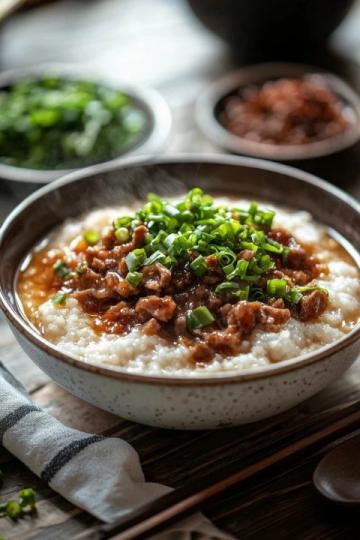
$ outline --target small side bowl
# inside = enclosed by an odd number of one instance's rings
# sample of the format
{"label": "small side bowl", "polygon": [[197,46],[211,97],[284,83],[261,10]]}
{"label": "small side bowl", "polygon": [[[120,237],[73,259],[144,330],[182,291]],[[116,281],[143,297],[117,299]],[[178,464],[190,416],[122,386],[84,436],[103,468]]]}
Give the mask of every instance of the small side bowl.
{"label": "small side bowl", "polygon": [[165,428],[188,429],[210,429],[252,422],[277,414],[294,406],[318,392],[340,376],[357,359],[360,349],[360,323],[340,340],[310,353],[265,367],[195,376],[153,375],[129,373],[110,365],[87,363],[65,353],[46,340],[25,318],[17,301],[16,282],[18,269],[24,257],[51,229],[65,220],[96,208],[117,204],[129,204],[145,197],[148,192],[158,192],[166,196],[175,196],[197,185],[210,192],[216,192],[265,201],[309,211],[320,221],[343,237],[344,246],[360,267],[360,205],[342,191],[311,175],[284,165],[254,159],[229,156],[183,156],[126,160],[121,165],[101,164],[72,174],[38,190],[26,200],[7,218],[0,232],[0,304],[17,339],[30,358],[55,381],[80,398],[106,410],[133,421]]}
{"label": "small side bowl", "polygon": [[[202,132],[216,145],[232,153],[280,161],[294,161],[312,159],[331,155],[346,149],[358,142],[360,138],[360,98],[348,84],[337,76],[315,67],[284,63],[265,63],[243,68],[230,73],[210,85],[204,93],[200,95],[196,103],[196,120]],[[220,102],[238,88],[249,85],[263,83],[269,80],[275,80],[281,78],[294,78],[315,74],[321,76],[325,83],[339,98],[343,102],[352,109],[354,116],[353,122],[342,134],[319,141],[300,145],[279,145],[256,142],[234,135],[221,124],[217,117],[217,109]]]}
{"label": "small side bowl", "polygon": [[[146,115],[148,125],[143,135],[115,158],[107,160],[102,163],[119,163],[123,158],[135,155],[147,155],[159,152],[163,150],[169,137],[172,124],[170,108],[162,96],[154,89],[147,87],[137,87],[122,83],[111,78],[102,76],[97,73],[86,71],[77,66],[56,64],[44,64],[40,66],[2,72],[0,76],[0,89],[6,89],[16,82],[28,78],[35,79],[47,75],[52,75],[70,79],[83,79],[97,82],[122,91],[130,97],[133,101]],[[47,183],[80,168],[72,169],[41,170],[13,166],[0,163],[0,179],[5,180],[37,184]]]}

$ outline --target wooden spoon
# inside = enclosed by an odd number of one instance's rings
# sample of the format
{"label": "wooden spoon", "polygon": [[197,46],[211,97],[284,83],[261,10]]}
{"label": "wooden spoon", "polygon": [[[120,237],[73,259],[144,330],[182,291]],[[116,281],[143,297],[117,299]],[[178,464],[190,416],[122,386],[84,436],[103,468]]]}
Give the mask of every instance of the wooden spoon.
{"label": "wooden spoon", "polygon": [[350,505],[360,505],[360,435],[357,435],[341,444],[327,454],[321,461],[314,472],[313,479],[316,489],[323,495],[332,501],[343,504]]}

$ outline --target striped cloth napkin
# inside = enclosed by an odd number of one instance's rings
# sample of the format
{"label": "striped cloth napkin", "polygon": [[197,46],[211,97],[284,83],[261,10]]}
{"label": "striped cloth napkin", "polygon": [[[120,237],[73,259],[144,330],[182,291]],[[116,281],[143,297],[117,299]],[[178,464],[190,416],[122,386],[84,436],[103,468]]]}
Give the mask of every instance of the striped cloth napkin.
{"label": "striped cloth napkin", "polygon": [[[118,438],[106,438],[100,435],[93,435],[66,427],[32,402],[22,386],[0,361],[0,443],[53,489],[72,503],[105,522],[110,522],[170,491],[170,487],[145,481],[137,453],[127,442]],[[198,539],[206,539],[231,540],[233,537],[219,530],[199,512],[153,537],[159,540],[190,540],[195,532]]]}

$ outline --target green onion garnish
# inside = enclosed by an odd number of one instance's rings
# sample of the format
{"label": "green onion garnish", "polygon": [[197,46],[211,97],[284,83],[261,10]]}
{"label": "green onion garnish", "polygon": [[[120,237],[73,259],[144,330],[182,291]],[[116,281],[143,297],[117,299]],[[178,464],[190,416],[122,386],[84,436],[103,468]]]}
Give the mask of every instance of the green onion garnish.
{"label": "green onion garnish", "polygon": [[250,291],[250,286],[248,286],[235,291],[234,292],[235,296],[237,296],[241,302],[242,299],[243,300],[248,300]]}
{"label": "green onion garnish", "polygon": [[200,306],[188,313],[186,318],[188,330],[191,332],[196,329],[198,329],[209,325],[213,323],[215,319],[212,314],[206,306]]}
{"label": "green onion garnish", "polygon": [[27,513],[33,510],[36,504],[36,494],[34,490],[30,488],[22,489],[18,494],[19,500],[12,499],[3,504],[0,505],[0,518],[4,517],[8,517],[15,521],[22,517]]}
{"label": "green onion garnish", "polygon": [[286,292],[287,280],[285,279],[272,279],[267,281],[267,289],[266,291],[269,296],[274,297],[280,298],[284,298]]}
{"label": "green onion garnish", "polygon": [[84,241],[90,245],[94,245],[98,243],[100,239],[100,235],[98,232],[91,230],[86,230],[83,235],[83,239],[86,240]]}
{"label": "green onion garnish", "polygon": [[300,293],[296,287],[295,287],[291,289],[284,295],[284,299],[289,302],[295,304],[299,303],[303,296],[302,293]]}
{"label": "green onion garnish", "polygon": [[134,287],[136,288],[140,283],[142,279],[143,275],[141,272],[132,271],[134,272],[129,272],[126,277],[127,281]]}
{"label": "green onion garnish", "polygon": [[117,241],[121,244],[128,242],[130,238],[130,234],[127,228],[125,227],[119,227],[119,228],[115,230],[115,236]]}
{"label": "green onion garnish", "polygon": [[117,218],[114,222],[114,228],[116,229],[130,225],[131,221],[132,223],[132,218],[128,216],[123,216],[119,218]]}
{"label": "green onion garnish", "polygon": [[82,261],[77,265],[76,272],[79,275],[83,275],[85,272],[87,267],[87,263],[86,261]]}
{"label": "green onion garnish", "polygon": [[235,282],[231,282],[225,281],[218,285],[215,289],[215,293],[225,293],[230,292],[237,291],[240,289],[240,285],[239,284]]}
{"label": "green onion garnish", "polygon": [[51,299],[52,303],[56,305],[64,305],[66,302],[67,294],[62,292],[57,292]]}
{"label": "green onion garnish", "polygon": [[146,253],[144,249],[143,248],[139,248],[132,251],[125,257],[125,261],[130,272],[133,272],[143,264],[146,258]]}
{"label": "green onion garnish", "polygon": [[312,285],[307,285],[309,286],[304,286],[296,287],[296,289],[299,293],[304,294],[315,291],[320,291],[325,293],[328,294],[328,293],[327,289],[318,286]]}
{"label": "green onion garnish", "polygon": [[[215,255],[218,263],[216,272],[224,274],[216,288],[217,292],[233,291],[241,299],[260,299],[265,302],[269,296],[280,298],[294,304],[299,302],[303,293],[299,288],[290,290],[287,280],[263,280],[267,273],[277,267],[280,256],[285,265],[291,248],[275,241],[267,234],[273,223],[274,211],[260,209],[257,203],[252,203],[247,210],[215,205],[213,199],[199,188],[194,188],[179,202],[169,201],[154,194],[148,195],[148,201],[132,216],[124,216],[114,220],[114,232],[118,242],[123,243],[129,241],[132,231],[140,225],[145,225],[147,232],[143,248],[131,251],[125,258],[129,273],[140,272],[143,267],[159,262],[171,270],[189,268],[196,277],[201,278],[210,270],[205,258],[209,255]],[[242,250],[251,250],[250,256],[238,259]]]}
{"label": "green onion garnish", "polygon": [[70,274],[70,270],[66,264],[63,260],[57,260],[53,266],[54,271],[57,276],[63,279]]}
{"label": "green onion garnish", "polygon": [[198,257],[191,262],[190,267],[194,274],[198,277],[202,277],[208,271],[208,267],[205,258],[201,255],[198,256]]}
{"label": "green onion garnish", "polygon": [[242,279],[244,278],[249,265],[249,262],[245,260],[239,260],[236,265],[235,269],[231,273],[227,275],[227,279],[232,280],[236,278]]}
{"label": "green onion garnish", "polygon": [[163,263],[165,261],[166,257],[166,255],[160,251],[158,250],[153,253],[147,258],[145,260],[143,263],[144,266],[148,266],[156,263],[157,262]]}

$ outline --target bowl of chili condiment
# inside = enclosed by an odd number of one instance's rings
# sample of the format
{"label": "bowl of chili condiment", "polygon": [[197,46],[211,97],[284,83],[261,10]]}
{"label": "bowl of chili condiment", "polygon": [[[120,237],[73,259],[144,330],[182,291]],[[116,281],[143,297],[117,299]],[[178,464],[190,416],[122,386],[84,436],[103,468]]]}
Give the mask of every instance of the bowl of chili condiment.
{"label": "bowl of chili condiment", "polygon": [[355,144],[360,139],[360,100],[355,91],[344,81],[335,75],[310,67],[288,64],[261,64],[233,72],[214,83],[198,100],[196,108],[197,121],[204,134],[216,145],[234,153],[284,161],[310,159],[328,155],[341,151]]}

